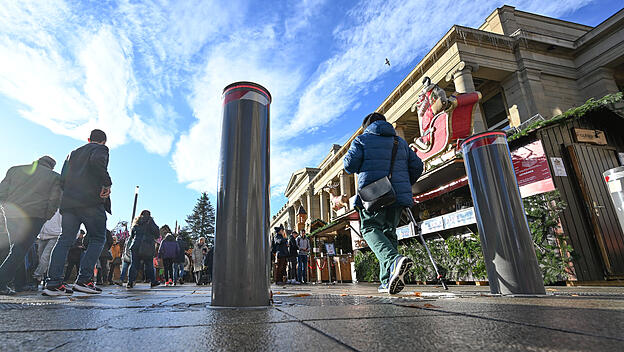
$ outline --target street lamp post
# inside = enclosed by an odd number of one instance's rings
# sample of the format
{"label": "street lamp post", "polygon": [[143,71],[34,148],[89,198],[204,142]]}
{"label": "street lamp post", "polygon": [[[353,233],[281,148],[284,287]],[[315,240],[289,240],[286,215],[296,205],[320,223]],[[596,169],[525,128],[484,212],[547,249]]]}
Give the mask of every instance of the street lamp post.
{"label": "street lamp post", "polygon": [[131,225],[134,220],[136,212],[137,203],[138,197],[139,187],[138,184],[135,188],[135,192],[133,208],[131,221]]}

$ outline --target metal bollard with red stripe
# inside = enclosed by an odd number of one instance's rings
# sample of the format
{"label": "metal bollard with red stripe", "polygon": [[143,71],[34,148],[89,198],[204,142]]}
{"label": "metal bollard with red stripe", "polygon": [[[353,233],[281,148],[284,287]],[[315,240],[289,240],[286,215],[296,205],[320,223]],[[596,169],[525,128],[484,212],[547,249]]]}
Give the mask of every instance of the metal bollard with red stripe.
{"label": "metal bollard with red stripe", "polygon": [[258,84],[250,82],[236,82],[225,87],[223,94],[223,117],[217,200],[217,212],[213,268],[212,305],[226,307],[245,307],[266,306],[270,305],[270,250],[268,229],[270,212],[269,197],[269,111],[271,96],[267,89]]}

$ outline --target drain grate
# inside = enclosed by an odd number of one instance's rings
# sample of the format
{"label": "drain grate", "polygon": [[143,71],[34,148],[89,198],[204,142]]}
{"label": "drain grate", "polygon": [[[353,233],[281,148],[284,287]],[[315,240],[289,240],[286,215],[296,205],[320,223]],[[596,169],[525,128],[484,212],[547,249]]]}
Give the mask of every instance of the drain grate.
{"label": "drain grate", "polygon": [[352,296],[344,296],[328,294],[322,295],[314,295],[301,297],[291,296],[274,296],[274,300],[277,305],[281,304],[309,306],[342,306],[365,305],[372,305],[393,304],[397,300],[392,298],[378,297]]}

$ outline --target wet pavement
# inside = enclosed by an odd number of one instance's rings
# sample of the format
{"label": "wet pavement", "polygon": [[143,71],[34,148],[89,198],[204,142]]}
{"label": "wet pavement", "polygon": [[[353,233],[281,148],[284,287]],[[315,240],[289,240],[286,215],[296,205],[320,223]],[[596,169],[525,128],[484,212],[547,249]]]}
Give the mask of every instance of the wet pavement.
{"label": "wet pavement", "polygon": [[235,351],[280,350],[382,351],[389,350],[426,351],[443,350],[466,351],[482,350],[495,351],[525,350],[536,351],[624,351],[624,288],[610,287],[548,287],[548,295],[540,297],[492,297],[487,287],[465,286],[451,286],[449,292],[433,286],[409,286],[398,296],[377,294],[375,285],[359,284],[273,286],[274,304],[270,307],[258,309],[215,309],[210,306],[210,287],[190,285],[150,289],[147,284],[140,284],[131,290],[115,286],[106,286],[102,295],[90,296],[77,293],[70,298],[47,298],[37,294],[22,294],[11,297],[0,296],[0,351],[104,351],[113,350],[144,351],[149,350],[166,351],[225,350]]}

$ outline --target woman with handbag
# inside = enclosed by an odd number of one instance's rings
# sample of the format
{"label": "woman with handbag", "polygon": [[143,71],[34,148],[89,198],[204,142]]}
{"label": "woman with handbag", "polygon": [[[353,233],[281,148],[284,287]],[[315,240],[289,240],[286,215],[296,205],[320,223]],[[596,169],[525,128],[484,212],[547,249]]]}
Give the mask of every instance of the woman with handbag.
{"label": "woman with handbag", "polygon": [[355,201],[355,207],[359,212],[361,224],[361,234],[380,262],[380,278],[381,284],[377,290],[381,293],[397,294],[405,287],[403,278],[413,264],[412,259],[399,255],[396,229],[402,212],[405,208],[413,205],[412,185],[418,180],[423,170],[423,163],[403,138],[399,137],[391,124],[387,122],[383,115],[375,112],[367,115],[362,124],[363,133],[354,139],[343,160],[346,173],[358,173],[358,194]]}
{"label": "woman with handbag", "polygon": [[152,288],[161,284],[154,277],[153,263],[152,260],[155,254],[155,241],[160,235],[159,229],[148,210],[143,210],[133,223],[132,230],[132,241],[130,245],[131,257],[131,261],[129,277],[127,288],[131,288],[134,286],[138,269],[145,265],[144,274],[151,283]]}

